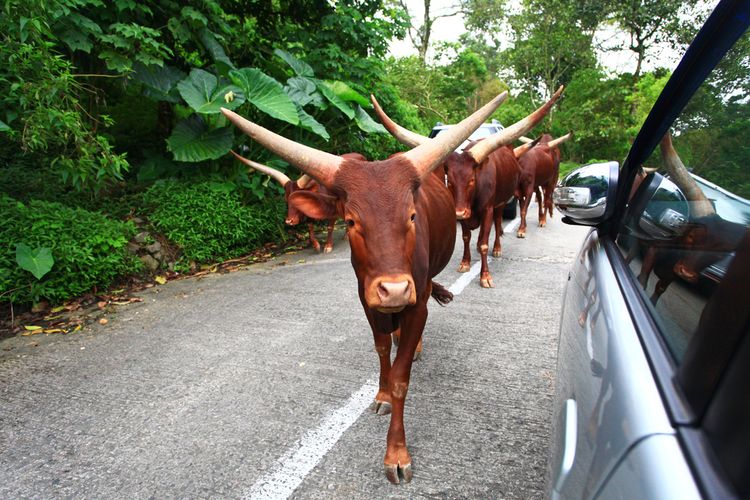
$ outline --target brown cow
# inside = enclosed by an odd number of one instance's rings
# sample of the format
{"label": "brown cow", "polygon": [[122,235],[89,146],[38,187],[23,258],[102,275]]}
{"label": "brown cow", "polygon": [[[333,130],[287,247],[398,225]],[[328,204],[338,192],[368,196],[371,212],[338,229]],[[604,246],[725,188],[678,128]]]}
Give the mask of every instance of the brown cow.
{"label": "brown cow", "polygon": [[[245,158],[232,151],[230,152],[239,160],[255,170],[270,176],[280,183],[285,193],[285,200],[287,203],[287,215],[285,219],[286,224],[292,226],[297,225],[306,218],[293,204],[289,203],[289,198],[292,193],[302,189],[315,192],[320,192],[324,194],[330,194],[325,188],[305,174],[301,176],[298,180],[293,181],[283,173],[277,170],[267,166]],[[327,240],[322,253],[330,253],[333,249],[333,231],[337,217],[328,219]],[[312,219],[308,222],[309,236],[310,242],[315,251],[320,252],[321,248],[320,244],[315,237],[314,230],[314,224]],[[366,157],[358,153],[348,153],[341,156],[343,157],[366,161]]]}
{"label": "brown cow", "polygon": [[[360,300],[372,329],[380,362],[380,384],[372,409],[381,414],[392,412],[384,461],[386,477],[392,482],[410,481],[412,477],[411,457],[407,448],[403,420],[405,398],[408,390],[411,364],[428,315],[427,302],[430,295],[441,303],[452,301],[452,293],[432,280],[450,261],[455,243],[455,217],[453,201],[447,187],[431,172],[442,165],[446,157],[489,117],[506,97],[505,92],[440,137],[387,160],[368,162],[329,154],[289,140],[253,123],[226,109],[221,110],[229,120],[254,140],[312,177],[333,194],[329,195],[301,190],[291,194],[289,201],[305,214],[314,218],[343,217],[348,226],[351,260],[357,279]],[[393,367],[390,360],[391,333],[400,329],[400,341]]]}
{"label": "brown cow", "polygon": [[[487,259],[489,236],[494,221],[495,227],[495,237],[492,256],[498,257],[501,253],[502,213],[505,204],[513,198],[518,181],[520,171],[516,157],[526,151],[528,147],[522,146],[515,151],[508,145],[533,128],[544,118],[564,90],[561,86],[548,102],[530,115],[513,125],[484,139],[471,143],[461,152],[452,152],[445,161],[448,185],[454,196],[456,208],[456,218],[461,221],[464,252],[458,272],[467,272],[470,268],[470,239],[472,229],[480,228],[477,246],[481,259],[480,286],[487,288],[495,287],[489,270]],[[387,130],[402,143],[412,147],[433,140],[410,131],[396,124],[382,110],[375,99],[371,97],[377,114]]]}
{"label": "brown cow", "polygon": [[521,170],[516,195],[519,201],[521,222],[516,236],[524,239],[526,231],[526,217],[532,194],[536,193],[539,209],[539,226],[543,228],[546,224],[546,218],[547,212],[552,218],[552,193],[557,183],[559,175],[560,152],[557,146],[570,138],[571,134],[553,140],[549,134],[543,134],[539,140],[539,143],[519,159],[519,165]]}

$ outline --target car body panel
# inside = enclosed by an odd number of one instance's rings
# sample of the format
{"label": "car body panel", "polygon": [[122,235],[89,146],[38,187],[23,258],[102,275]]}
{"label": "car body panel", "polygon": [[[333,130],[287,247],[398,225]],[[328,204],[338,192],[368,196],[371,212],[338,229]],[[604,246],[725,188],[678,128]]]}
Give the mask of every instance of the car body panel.
{"label": "car body panel", "polygon": [[702,498],[698,487],[693,478],[688,464],[683,461],[675,461],[673,457],[682,456],[680,445],[675,435],[652,435],[638,442],[627,454],[597,494],[601,498],[630,500],[628,499],[671,499],[690,500]]}
{"label": "car body panel", "polygon": [[[557,384],[553,410],[554,414],[553,443],[562,443],[565,430],[560,424],[567,400],[574,399],[577,406],[577,440],[574,465],[557,498],[592,498],[632,447],[650,436],[660,435],[675,436],[675,431],[671,424],[627,305],[621,293],[615,293],[620,286],[610,263],[610,255],[605,251],[596,231],[592,229],[571,269],[565,293],[558,351]],[[550,459],[550,492],[555,482],[563,451],[558,445]],[[678,454],[675,471],[684,470],[684,459]],[[661,467],[672,470],[669,459]]]}

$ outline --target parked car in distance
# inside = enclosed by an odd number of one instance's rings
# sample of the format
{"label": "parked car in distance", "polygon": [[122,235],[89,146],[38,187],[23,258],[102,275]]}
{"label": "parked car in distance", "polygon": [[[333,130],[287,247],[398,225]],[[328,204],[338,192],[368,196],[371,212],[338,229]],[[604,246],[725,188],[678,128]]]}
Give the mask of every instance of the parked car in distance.
{"label": "parked car in distance", "polygon": [[[487,137],[504,129],[503,125],[498,120],[493,119],[491,123],[485,123],[473,132],[474,133],[455,150],[460,153],[470,141],[475,141]],[[507,204],[503,211],[503,218],[508,219],[516,218],[518,203],[515,198]],[[452,127],[454,125],[448,125],[438,122],[433,128],[428,136],[429,138],[433,138],[442,132]]]}
{"label": "parked car in distance", "polygon": [[[679,157],[698,158],[686,152],[698,147],[698,140],[722,135],[716,128],[738,126],[750,110],[747,97],[718,83],[726,75],[723,58],[730,49],[747,51],[746,31],[750,22],[750,3],[722,0],[697,35],[651,110],[620,169],[616,162],[587,165],[562,178],[553,198],[566,223],[592,227],[570,269],[562,306],[548,473],[548,495],[554,499],[635,499],[750,498],[750,202],[735,194],[748,177],[750,165],[731,161],[732,148],[712,147],[702,171],[709,175],[716,165],[732,165],[734,174],[715,175],[716,179],[732,179],[721,186],[688,173]],[[725,122],[709,129],[705,120],[695,119],[707,105],[733,107]],[[658,173],[643,169],[658,166]]]}

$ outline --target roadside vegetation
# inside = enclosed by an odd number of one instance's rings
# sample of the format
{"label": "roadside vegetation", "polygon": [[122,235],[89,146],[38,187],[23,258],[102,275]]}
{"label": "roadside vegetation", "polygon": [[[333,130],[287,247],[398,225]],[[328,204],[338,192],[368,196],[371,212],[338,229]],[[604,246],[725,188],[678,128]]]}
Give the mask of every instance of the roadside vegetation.
{"label": "roadside vegetation", "polygon": [[[372,117],[368,95],[373,92],[391,117],[407,128],[426,135],[436,122],[454,123],[504,89],[513,96],[494,116],[506,125],[520,119],[564,83],[566,95],[538,131],[558,136],[573,130],[575,138],[562,147],[566,168],[595,159],[623,160],[634,135],[669,76],[668,69],[643,70],[654,43],[666,41],[682,51],[706,14],[705,8],[674,0],[644,3],[627,11],[611,0],[580,2],[525,0],[514,10],[500,0],[461,0],[456,8],[464,14],[468,31],[457,44],[431,44],[431,29],[436,17],[412,18],[403,4],[384,0],[280,1],[191,0],[187,1],[7,0],[0,21],[0,304],[49,307],[88,292],[101,291],[135,276],[163,279],[246,254],[254,249],[297,241],[296,230],[285,227],[282,190],[265,176],[249,171],[227,153],[233,148],[294,178],[300,174],[237,132],[218,111],[223,106],[296,141],[339,154],[356,151],[372,159],[384,158],[401,148]],[[737,194],[750,195],[746,166],[750,155],[742,140],[750,127],[750,117],[736,116],[743,109],[731,101],[696,103],[690,119],[706,126],[675,139],[684,159],[703,177],[737,186]],[[594,34],[605,25],[629,36],[638,67],[634,73],[613,74],[600,65]],[[737,96],[747,96],[747,41],[740,45],[712,84],[735,87]],[[387,55],[390,40],[410,38],[418,55],[398,58]],[[714,147],[732,151],[727,164],[710,164]]]}

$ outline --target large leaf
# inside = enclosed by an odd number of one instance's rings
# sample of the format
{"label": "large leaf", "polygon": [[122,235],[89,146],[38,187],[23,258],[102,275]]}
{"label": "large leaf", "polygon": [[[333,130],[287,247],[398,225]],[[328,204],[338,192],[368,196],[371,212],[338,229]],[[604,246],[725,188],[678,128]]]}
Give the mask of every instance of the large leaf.
{"label": "large leaf", "polygon": [[143,84],[143,91],[146,96],[157,101],[166,101],[174,103],[179,102],[179,96],[174,92],[176,84],[187,76],[185,73],[174,67],[153,65],[148,66],[138,63],[135,66],[134,79]]}
{"label": "large leaf", "polygon": [[346,102],[342,99],[330,88],[326,82],[322,81],[316,81],[317,87],[327,100],[345,114],[349,119],[353,119],[355,115],[354,109]]}
{"label": "large leaf", "polygon": [[297,109],[299,116],[300,120],[300,124],[299,126],[316,134],[323,138],[327,141],[331,138],[324,126],[321,124],[313,117],[303,110],[301,106],[298,106]]}
{"label": "large leaf", "polygon": [[233,83],[241,88],[245,93],[246,99],[262,111],[278,119],[296,125],[300,123],[295,104],[284,91],[280,83],[256,68],[243,68],[243,69],[231,71],[229,75]]}
{"label": "large leaf", "polygon": [[356,109],[355,121],[360,129],[368,133],[381,133],[386,134],[388,133],[383,125],[374,121],[366,112],[361,106],[357,106]]}
{"label": "large leaf", "polygon": [[234,109],[244,103],[245,99],[241,89],[232,85],[225,85],[218,88],[218,82],[216,76],[206,71],[199,69],[193,69],[188,77],[176,84],[180,94],[190,107],[198,113],[211,114],[219,113],[221,108]]}
{"label": "large leaf", "polygon": [[10,126],[5,123],[1,120],[0,121],[0,132],[6,132],[11,130]]}
{"label": "large leaf", "polygon": [[211,54],[219,74],[226,76],[228,72],[236,68],[225,52],[224,49],[218,41],[213,33],[204,27],[199,34],[201,42],[206,50]]}
{"label": "large leaf", "polygon": [[306,63],[297,59],[289,53],[284,51],[280,49],[275,49],[274,53],[286,62],[294,71],[298,76],[307,77],[314,77],[314,73],[312,68]]}
{"label": "large leaf", "polygon": [[345,83],[341,81],[331,81],[329,80],[324,83],[340,98],[345,101],[353,101],[362,106],[369,108],[372,106],[369,100],[354,90]]}
{"label": "large leaf", "polygon": [[172,152],[176,161],[195,162],[219,158],[230,151],[233,141],[233,132],[231,127],[226,127],[210,130],[199,115],[193,115],[178,123],[171,135],[167,140],[168,149]]}
{"label": "large leaf", "polygon": [[294,102],[300,106],[304,106],[314,101],[314,94],[317,94],[316,86],[314,81],[305,77],[293,77],[288,80],[284,89],[287,94]]}
{"label": "large leaf", "polygon": [[16,261],[21,268],[32,273],[38,281],[40,279],[51,270],[54,264],[54,260],[50,248],[44,247],[40,247],[33,250],[27,245],[23,243],[19,243],[16,247]]}

